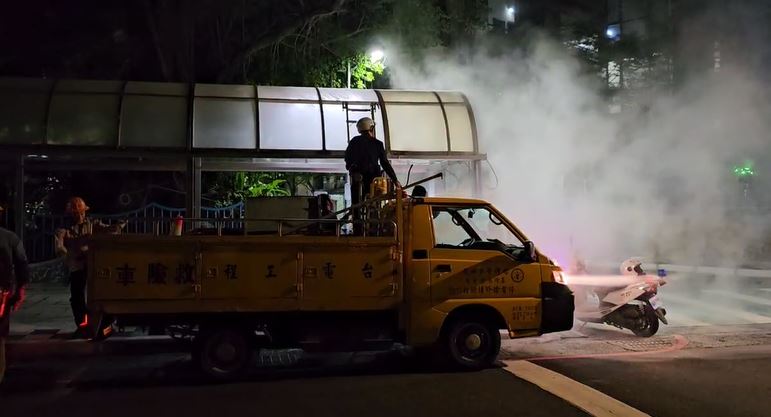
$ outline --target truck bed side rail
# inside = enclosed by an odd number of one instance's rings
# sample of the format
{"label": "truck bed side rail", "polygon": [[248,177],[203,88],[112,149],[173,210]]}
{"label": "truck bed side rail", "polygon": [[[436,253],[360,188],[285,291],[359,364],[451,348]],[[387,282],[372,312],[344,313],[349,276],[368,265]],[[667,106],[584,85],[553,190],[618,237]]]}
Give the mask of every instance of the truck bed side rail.
{"label": "truck bed side rail", "polygon": [[[344,230],[345,225],[353,226],[357,225],[361,226],[362,233],[358,236],[369,237],[398,237],[398,223],[393,219],[353,220],[349,218],[335,219],[275,218],[185,218],[180,232],[184,234],[205,235],[277,235],[281,237],[298,234],[335,236],[340,237],[345,235]],[[167,218],[133,218],[125,220],[129,226],[129,230],[143,230],[155,236],[169,234],[175,234],[175,223],[179,219]]]}

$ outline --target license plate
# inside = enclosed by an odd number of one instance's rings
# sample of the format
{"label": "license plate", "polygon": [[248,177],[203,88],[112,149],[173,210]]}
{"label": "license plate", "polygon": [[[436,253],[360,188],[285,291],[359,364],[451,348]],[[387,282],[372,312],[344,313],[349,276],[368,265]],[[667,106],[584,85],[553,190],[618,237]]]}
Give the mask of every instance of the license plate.
{"label": "license plate", "polygon": [[662,307],[663,307],[663,303],[659,300],[657,296],[656,296],[649,298],[649,301],[654,310],[658,309]]}

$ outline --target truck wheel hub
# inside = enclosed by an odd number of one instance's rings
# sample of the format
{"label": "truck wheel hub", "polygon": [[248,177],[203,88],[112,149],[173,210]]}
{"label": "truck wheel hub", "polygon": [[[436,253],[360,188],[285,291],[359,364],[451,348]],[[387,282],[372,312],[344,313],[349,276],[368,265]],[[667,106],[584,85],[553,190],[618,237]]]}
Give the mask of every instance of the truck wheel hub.
{"label": "truck wheel hub", "polygon": [[480,336],[477,334],[471,334],[466,337],[465,341],[465,345],[468,350],[473,351],[474,351],[480,348],[482,344],[482,340]]}
{"label": "truck wheel hub", "polygon": [[215,356],[218,361],[226,363],[230,362],[234,360],[236,356],[236,348],[232,344],[228,343],[222,343],[216,348],[215,352]]}

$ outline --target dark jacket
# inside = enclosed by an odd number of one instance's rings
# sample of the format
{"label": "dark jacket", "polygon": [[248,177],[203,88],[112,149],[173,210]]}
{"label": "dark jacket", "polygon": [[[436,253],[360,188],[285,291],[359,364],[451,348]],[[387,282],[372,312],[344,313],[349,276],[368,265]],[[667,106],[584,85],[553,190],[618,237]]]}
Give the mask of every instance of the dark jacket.
{"label": "dark jacket", "polygon": [[58,229],[54,237],[55,241],[55,250],[57,256],[66,256],[67,260],[67,264],[70,272],[84,270],[86,266],[86,252],[87,248],[86,241],[89,236],[93,234],[106,233],[119,233],[120,227],[116,225],[111,226],[105,224],[99,220],[87,218],[83,223],[75,224],[69,219],[64,228]]}
{"label": "dark jacket", "polygon": [[4,228],[0,228],[0,289],[7,290],[26,285],[30,280],[28,263],[24,249],[23,244],[16,234]]}
{"label": "dark jacket", "polygon": [[395,183],[398,180],[394,171],[386,156],[384,146],[382,142],[369,136],[364,135],[360,135],[351,139],[345,152],[346,169],[352,173],[358,173],[368,177],[380,176],[380,166]]}

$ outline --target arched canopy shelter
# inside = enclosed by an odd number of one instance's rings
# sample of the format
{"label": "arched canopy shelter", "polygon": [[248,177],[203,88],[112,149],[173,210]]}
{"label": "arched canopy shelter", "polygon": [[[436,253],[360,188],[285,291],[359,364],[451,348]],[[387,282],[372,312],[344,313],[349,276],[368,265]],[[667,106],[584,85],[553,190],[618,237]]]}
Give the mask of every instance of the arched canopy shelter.
{"label": "arched canopy shelter", "polygon": [[481,161],[485,156],[479,153],[473,112],[466,97],[458,92],[334,89],[323,88],[79,80],[56,80],[0,77],[0,157],[3,163],[2,174],[14,177],[16,228],[21,231],[25,170],[177,170],[186,172],[188,180],[188,213],[196,214],[200,203],[200,171],[205,170],[268,170],[342,172],[344,167],[341,159],[348,141],[355,133],[355,121],[362,116],[372,116],[377,124],[377,135],[384,143],[397,168],[418,161],[424,166],[452,160]]}

